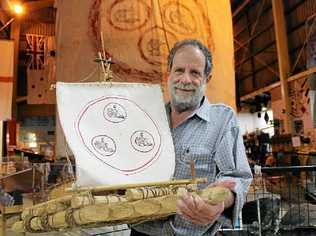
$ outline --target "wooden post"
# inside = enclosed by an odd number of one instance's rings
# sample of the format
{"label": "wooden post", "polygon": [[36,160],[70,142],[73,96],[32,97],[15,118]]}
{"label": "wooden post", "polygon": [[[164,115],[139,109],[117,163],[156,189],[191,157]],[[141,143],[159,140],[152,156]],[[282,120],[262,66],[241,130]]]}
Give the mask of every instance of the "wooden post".
{"label": "wooden post", "polygon": [[[256,79],[255,68],[255,62],[254,64],[255,55],[254,55],[250,57],[251,66],[252,76],[252,90],[255,90],[257,87]],[[249,38],[250,40],[253,36],[253,33],[249,23],[250,22],[249,18],[249,14],[250,13],[246,12],[247,25],[247,29]],[[249,47],[248,48],[246,43],[246,46],[250,53],[250,55],[253,54],[253,41],[252,39],[249,43]]]}
{"label": "wooden post", "polygon": [[17,118],[17,105],[16,101],[17,93],[18,73],[18,67],[19,51],[20,31],[20,26],[21,26],[19,18],[15,18],[11,25],[11,30],[10,37],[13,41],[14,39],[14,67],[13,84],[12,103],[12,118]]}
{"label": "wooden post", "polygon": [[290,108],[291,110],[289,98],[287,78],[289,77],[290,69],[290,65],[288,49],[287,34],[285,20],[283,2],[282,0],[272,0],[272,5],[274,24],[275,33],[277,50],[278,61],[279,73],[281,88],[281,94],[285,107],[285,115],[284,124],[285,132],[293,134],[293,128],[292,119],[290,115]]}

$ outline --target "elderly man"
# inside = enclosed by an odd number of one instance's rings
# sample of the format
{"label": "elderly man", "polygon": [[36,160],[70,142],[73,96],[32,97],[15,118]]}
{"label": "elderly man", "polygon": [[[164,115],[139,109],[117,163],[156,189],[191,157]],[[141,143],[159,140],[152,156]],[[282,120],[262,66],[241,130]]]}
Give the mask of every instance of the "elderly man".
{"label": "elderly man", "polygon": [[176,163],[174,175],[175,179],[186,179],[191,177],[190,162],[195,161],[196,177],[208,177],[209,185],[216,186],[223,186],[229,188],[233,193],[231,198],[217,205],[211,205],[205,202],[201,198],[185,193],[177,202],[177,214],[167,219],[152,221],[133,226],[131,235],[214,235],[221,226],[225,216],[229,216],[235,224],[244,201],[247,191],[252,179],[252,175],[246,157],[242,138],[240,134],[235,114],[231,108],[222,104],[210,104],[208,100],[204,95],[206,86],[211,77],[212,65],[212,57],[208,49],[200,42],[196,40],[184,40],[175,44],[168,57],[168,86],[171,100],[167,107],[167,113],[169,120],[176,153]]}

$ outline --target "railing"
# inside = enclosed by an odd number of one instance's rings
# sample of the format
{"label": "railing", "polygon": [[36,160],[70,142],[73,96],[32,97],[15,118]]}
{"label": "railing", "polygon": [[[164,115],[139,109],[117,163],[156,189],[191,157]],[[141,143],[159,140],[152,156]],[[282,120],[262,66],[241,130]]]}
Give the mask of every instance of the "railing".
{"label": "railing", "polygon": [[288,167],[270,167],[254,168],[254,179],[247,195],[247,201],[243,208],[239,227],[231,230],[227,229],[223,229],[222,235],[294,235],[298,235],[297,232],[303,232],[304,236],[316,235],[316,166],[290,166]]}

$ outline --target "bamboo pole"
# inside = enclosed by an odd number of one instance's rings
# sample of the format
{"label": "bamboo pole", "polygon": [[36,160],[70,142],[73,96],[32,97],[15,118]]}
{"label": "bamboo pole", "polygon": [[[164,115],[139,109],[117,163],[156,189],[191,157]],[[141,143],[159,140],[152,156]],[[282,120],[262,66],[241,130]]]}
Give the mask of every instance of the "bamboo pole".
{"label": "bamboo pole", "polygon": [[172,193],[172,189],[171,189],[167,187],[162,188],[156,187],[152,187],[154,188],[144,188],[128,189],[126,190],[125,195],[127,199],[127,200],[132,201],[149,198],[167,195]]}
{"label": "bamboo pole", "polygon": [[[100,186],[90,187],[70,188],[66,188],[65,192],[72,192],[89,191],[93,193],[107,191],[120,190],[134,188],[144,187],[144,186],[148,187],[155,186],[159,186],[164,187],[162,186],[182,185],[191,184],[193,183],[192,179],[185,179],[183,180],[176,180],[160,182],[153,182],[134,184],[126,184],[110,186]],[[206,183],[208,182],[207,178],[197,178],[194,183]]]}
{"label": "bamboo pole", "polygon": [[109,204],[117,202],[126,202],[127,200],[124,196],[110,195],[108,196],[76,196],[72,198],[71,203],[71,207],[74,208],[78,208],[89,205],[96,204]]}

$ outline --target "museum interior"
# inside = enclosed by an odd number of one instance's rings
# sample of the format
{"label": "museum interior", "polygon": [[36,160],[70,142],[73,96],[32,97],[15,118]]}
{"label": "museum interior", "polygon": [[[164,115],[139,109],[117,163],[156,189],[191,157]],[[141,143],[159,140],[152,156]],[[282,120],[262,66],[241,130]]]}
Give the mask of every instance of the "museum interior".
{"label": "museum interior", "polygon": [[[0,236],[31,235],[208,235],[316,235],[316,0],[310,0],[56,0],[0,0]],[[176,127],[173,122],[174,100],[172,78],[180,72],[173,71],[181,48],[169,59],[175,43],[185,39],[197,39],[210,50],[212,60],[210,79],[202,81],[205,98],[196,112],[191,113]],[[197,127],[190,126],[185,136],[179,131],[187,121],[202,116],[199,112],[207,98],[212,107],[225,107],[236,120],[234,127],[237,137],[232,143],[224,144],[216,133],[202,130],[200,139],[217,139],[212,148],[202,146],[202,141],[194,140],[198,132]],[[224,196],[233,196],[234,204],[217,219],[209,220],[204,234],[199,231],[178,231],[179,204],[182,194],[200,197],[205,205],[224,203]],[[213,188],[212,182],[226,174],[216,160],[223,148],[234,163],[226,177],[238,178],[247,167],[252,174],[251,180],[240,196],[238,190],[225,187]],[[172,230],[170,234],[159,231],[155,233],[131,234],[132,228],[152,221],[170,223]],[[217,121],[218,130],[228,130],[230,124],[223,125],[220,112],[214,112],[204,119]],[[203,87],[189,81],[182,98]],[[188,174],[176,175],[178,168],[184,168]],[[218,224],[218,231],[208,234]],[[209,172],[215,176],[210,181]]]}

